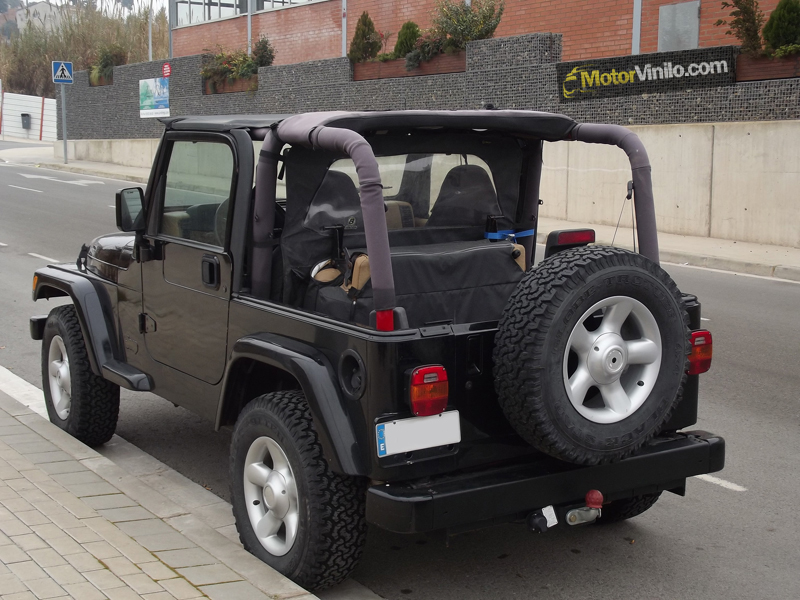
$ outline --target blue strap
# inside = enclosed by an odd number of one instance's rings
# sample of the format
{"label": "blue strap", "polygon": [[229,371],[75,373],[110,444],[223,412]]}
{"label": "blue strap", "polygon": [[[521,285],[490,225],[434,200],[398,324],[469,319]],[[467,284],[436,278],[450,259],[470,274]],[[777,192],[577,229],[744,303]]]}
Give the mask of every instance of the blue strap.
{"label": "blue strap", "polygon": [[485,232],[484,235],[485,239],[494,240],[513,240],[524,237],[533,236],[535,232],[534,229],[524,230],[525,231],[515,232],[512,230],[507,230],[499,231],[495,233],[491,232]]}

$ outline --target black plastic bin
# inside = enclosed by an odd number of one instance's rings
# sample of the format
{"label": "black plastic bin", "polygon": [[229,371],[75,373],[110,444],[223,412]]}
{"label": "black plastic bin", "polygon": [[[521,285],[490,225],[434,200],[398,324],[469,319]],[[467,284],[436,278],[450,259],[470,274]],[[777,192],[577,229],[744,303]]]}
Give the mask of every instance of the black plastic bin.
{"label": "black plastic bin", "polygon": [[27,113],[21,113],[22,124],[22,128],[27,130],[31,129],[31,115]]}

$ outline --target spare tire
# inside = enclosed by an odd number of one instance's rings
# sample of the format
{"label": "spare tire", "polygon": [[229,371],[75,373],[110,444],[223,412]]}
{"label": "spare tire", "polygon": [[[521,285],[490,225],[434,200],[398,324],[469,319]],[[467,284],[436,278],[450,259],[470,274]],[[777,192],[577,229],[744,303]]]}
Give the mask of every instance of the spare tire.
{"label": "spare tire", "polygon": [[493,357],[495,386],[500,404],[512,427],[531,445],[552,456],[573,463],[587,465],[609,463],[631,455],[658,432],[680,400],[688,368],[689,340],[689,319],[676,284],[661,267],[641,255],[613,247],[592,246],[570,249],[553,255],[528,272],[513,293],[500,320]]}

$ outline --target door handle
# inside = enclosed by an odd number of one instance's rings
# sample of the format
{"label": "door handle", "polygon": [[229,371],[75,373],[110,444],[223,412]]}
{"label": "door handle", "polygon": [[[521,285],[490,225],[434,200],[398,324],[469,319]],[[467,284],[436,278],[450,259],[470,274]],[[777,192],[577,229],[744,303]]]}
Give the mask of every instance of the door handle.
{"label": "door handle", "polygon": [[201,262],[201,270],[203,283],[207,288],[218,289],[220,284],[220,264],[218,258],[212,255],[203,255]]}

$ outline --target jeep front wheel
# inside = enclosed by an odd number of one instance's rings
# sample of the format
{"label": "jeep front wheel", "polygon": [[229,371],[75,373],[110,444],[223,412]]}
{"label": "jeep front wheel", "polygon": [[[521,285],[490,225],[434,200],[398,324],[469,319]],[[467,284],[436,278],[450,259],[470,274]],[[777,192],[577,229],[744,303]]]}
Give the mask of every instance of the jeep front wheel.
{"label": "jeep front wheel", "polygon": [[45,324],[42,346],[42,379],[45,402],[50,420],[60,428],[89,446],[98,446],[108,441],[114,435],[119,413],[120,391],[118,386],[93,373],[89,364],[87,350],[74,305],[65,305],[52,309]]}
{"label": "jeep front wheel", "polygon": [[236,423],[231,445],[230,474],[233,511],[242,544],[251,553],[308,590],[325,588],[345,580],[359,562],[366,536],[365,503],[366,486],[358,479],[335,473],[329,469],[321,448],[304,395],[299,391],[282,391],[264,395],[253,400],[244,408]]}
{"label": "jeep front wheel", "polygon": [[565,250],[545,260],[527,274],[512,295],[500,321],[494,356],[494,373],[499,402],[511,424],[525,440],[549,455],[574,463],[590,465],[617,461],[633,453],[658,432],[680,399],[688,365],[689,341],[688,317],[677,286],[663,269],[643,256],[616,248],[595,246]]}

